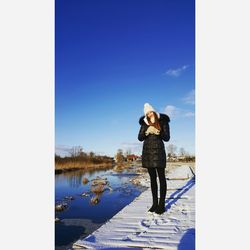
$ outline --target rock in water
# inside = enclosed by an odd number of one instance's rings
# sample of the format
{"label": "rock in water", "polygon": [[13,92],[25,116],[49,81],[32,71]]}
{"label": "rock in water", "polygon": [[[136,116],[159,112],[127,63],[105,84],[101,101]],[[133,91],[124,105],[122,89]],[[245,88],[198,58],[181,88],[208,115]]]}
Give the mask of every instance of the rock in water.
{"label": "rock in water", "polygon": [[95,205],[100,202],[99,196],[94,196],[96,197],[91,198],[91,203]]}
{"label": "rock in water", "polygon": [[68,205],[65,203],[60,203],[62,204],[58,204],[55,206],[55,210],[58,212],[64,211],[67,207]]}
{"label": "rock in water", "polygon": [[89,182],[89,181],[85,176],[82,180],[82,183],[85,184]]}

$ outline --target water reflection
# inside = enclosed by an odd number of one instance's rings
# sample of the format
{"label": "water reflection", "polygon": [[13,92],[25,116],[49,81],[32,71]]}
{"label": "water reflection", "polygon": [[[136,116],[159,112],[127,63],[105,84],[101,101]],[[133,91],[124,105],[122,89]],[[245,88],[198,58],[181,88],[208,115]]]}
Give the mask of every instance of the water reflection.
{"label": "water reflection", "polygon": [[81,175],[71,175],[73,176],[68,176],[67,181],[69,183],[70,187],[77,188],[81,185]]}
{"label": "water reflection", "polygon": [[85,174],[90,178],[94,176],[99,173],[106,173],[104,172],[113,168],[110,167],[105,167],[100,170],[96,169],[84,170],[84,169],[72,171],[65,172],[60,174],[56,174],[56,178],[55,176],[56,181],[66,181],[69,185],[70,187],[74,188],[78,188],[82,183],[82,179]]}
{"label": "water reflection", "polygon": [[[64,210],[59,212],[55,212],[55,216],[60,220],[56,223],[55,230],[55,238],[56,250],[68,249],[68,244],[73,242],[80,237],[84,237],[94,231],[104,223],[111,218],[124,207],[135,199],[140,193],[147,188],[134,185],[129,181],[137,174],[124,170],[115,171],[109,167],[107,169],[87,171],[85,170],[80,170],[62,173],[55,176],[55,192],[56,204],[61,202],[67,202],[67,208]],[[97,193],[90,189],[95,180],[96,180],[99,185],[104,180],[108,181],[105,186],[103,192]],[[95,205],[90,201],[98,195],[99,200]],[[84,177],[90,181],[85,184],[83,181]],[[66,197],[73,197],[71,198],[66,199]],[[84,193],[89,195],[83,195]]]}

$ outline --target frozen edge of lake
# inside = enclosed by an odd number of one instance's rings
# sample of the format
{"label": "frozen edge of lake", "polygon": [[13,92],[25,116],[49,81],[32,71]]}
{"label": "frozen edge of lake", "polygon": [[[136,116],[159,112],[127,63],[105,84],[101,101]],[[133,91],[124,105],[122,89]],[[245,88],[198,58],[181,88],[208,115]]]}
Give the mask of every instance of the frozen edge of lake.
{"label": "frozen edge of lake", "polygon": [[[171,169],[167,175],[167,185],[166,212],[161,215],[146,213],[152,204],[152,196],[150,188],[146,190],[137,197],[128,205],[121,210],[108,221],[91,234],[84,238],[77,241],[73,244],[73,249],[124,249],[128,248],[137,249],[167,249],[190,250],[194,249],[195,235],[195,179],[189,166],[187,164]],[[150,187],[150,183],[149,176],[145,173],[139,177],[141,185]]]}

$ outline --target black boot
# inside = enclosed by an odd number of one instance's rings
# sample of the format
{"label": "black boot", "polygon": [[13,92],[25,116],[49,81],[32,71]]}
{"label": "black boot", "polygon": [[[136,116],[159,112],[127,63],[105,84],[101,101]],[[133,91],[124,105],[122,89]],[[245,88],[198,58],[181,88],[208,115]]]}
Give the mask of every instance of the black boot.
{"label": "black boot", "polygon": [[165,211],[165,200],[162,200],[160,199],[159,203],[156,209],[155,208],[155,213],[158,214],[163,214]]}
{"label": "black boot", "polygon": [[158,198],[153,200],[153,204],[149,210],[147,211],[150,212],[154,212],[158,206]]}
{"label": "black boot", "polygon": [[160,196],[159,203],[155,211],[156,214],[163,214],[165,211],[165,203],[167,188],[167,186],[165,174],[165,169],[161,168],[159,168],[157,169],[158,173],[160,182]]}

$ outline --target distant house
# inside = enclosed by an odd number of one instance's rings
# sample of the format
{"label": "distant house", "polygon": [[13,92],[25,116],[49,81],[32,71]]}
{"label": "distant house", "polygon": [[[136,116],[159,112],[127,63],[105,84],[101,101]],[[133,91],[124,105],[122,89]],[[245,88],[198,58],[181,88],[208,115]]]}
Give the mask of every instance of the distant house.
{"label": "distant house", "polygon": [[171,162],[175,162],[179,160],[178,159],[177,156],[167,156],[167,160]]}
{"label": "distant house", "polygon": [[177,157],[178,161],[184,161],[186,158],[186,156],[179,156]]}
{"label": "distant house", "polygon": [[168,156],[167,159],[169,162],[178,162],[176,161],[183,162],[190,162],[195,161],[195,156]]}
{"label": "distant house", "polygon": [[140,155],[137,159],[137,161],[141,161],[142,159],[142,157]]}
{"label": "distant house", "polygon": [[129,160],[130,162],[135,161],[140,158],[139,156],[132,154],[129,155],[128,154],[126,158],[128,162]]}

